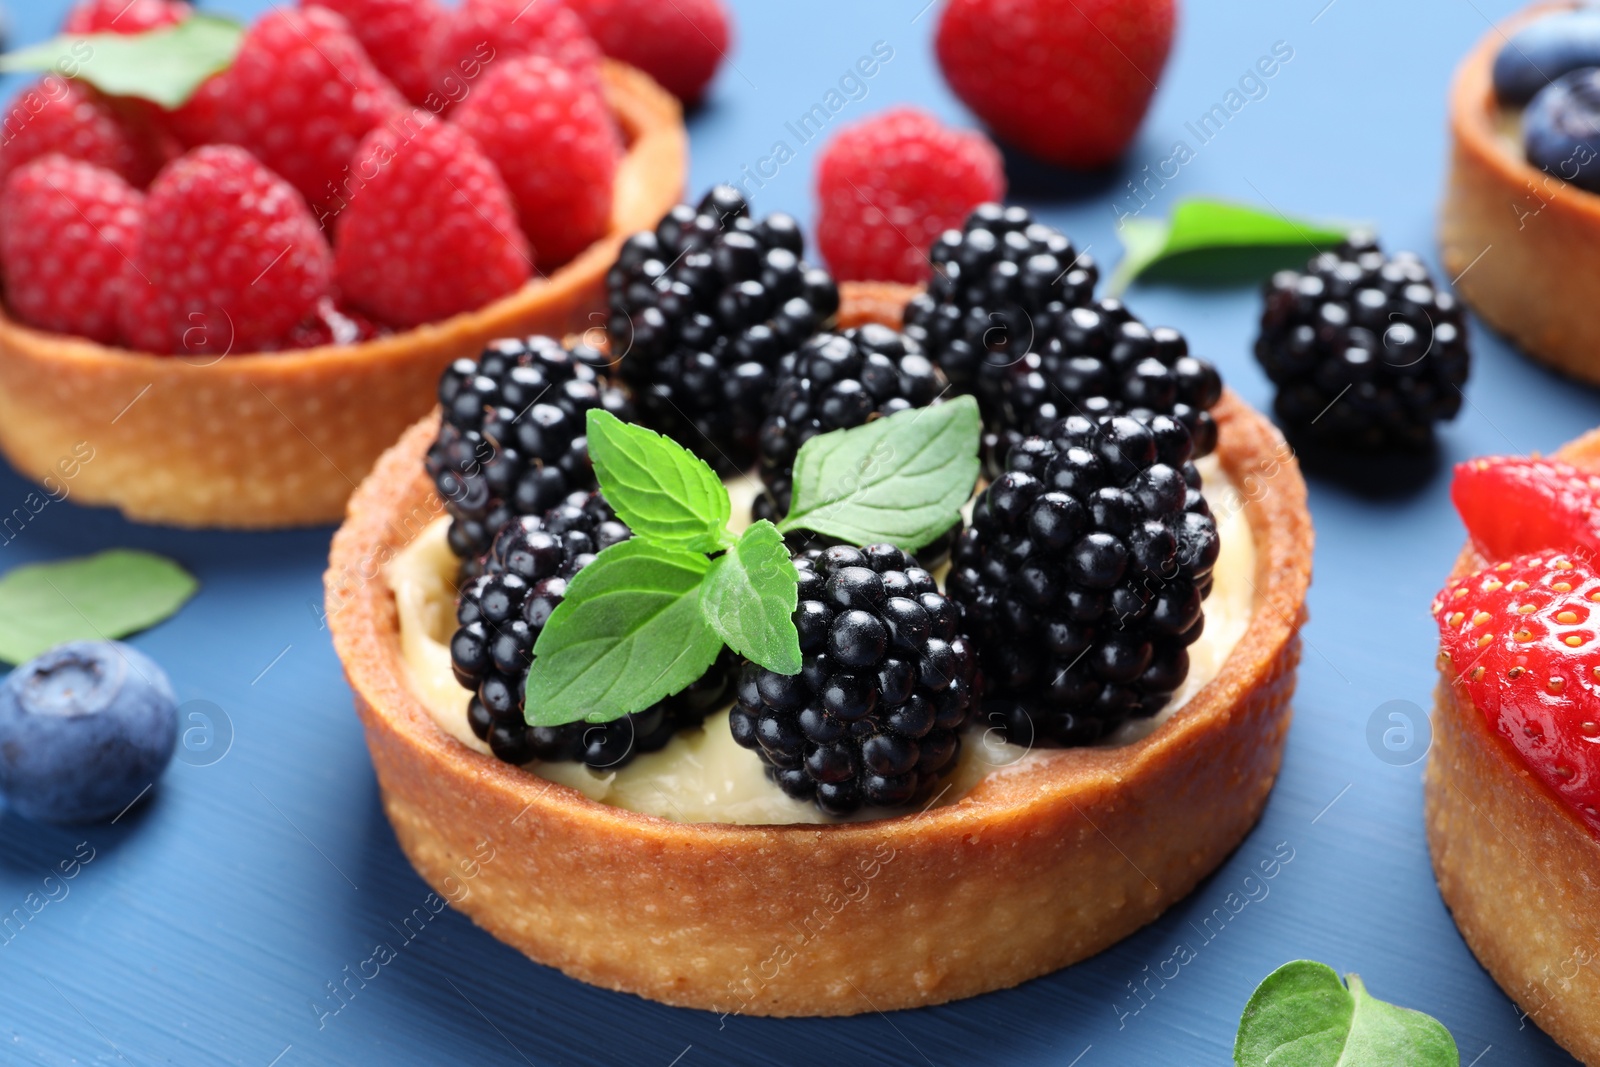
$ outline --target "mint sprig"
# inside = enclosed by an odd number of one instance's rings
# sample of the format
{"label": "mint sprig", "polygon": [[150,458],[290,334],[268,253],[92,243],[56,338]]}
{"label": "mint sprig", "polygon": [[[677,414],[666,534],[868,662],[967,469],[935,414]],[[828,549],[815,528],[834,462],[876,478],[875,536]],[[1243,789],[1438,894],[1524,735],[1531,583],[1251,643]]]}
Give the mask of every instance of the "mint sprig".
{"label": "mint sprig", "polygon": [[54,71],[65,76],[81,79],[110,95],[147,99],[171,111],[185,104],[208,78],[232,65],[239,50],[246,29],[236,21],[210,14],[194,13],[176,25],[134,34],[102,33],[83,35],[61,35],[39,44],[0,56],[0,72]]}
{"label": "mint sprig", "polygon": [[889,542],[913,552],[955,524],[977,481],[980,426],[975,400],[966,398],[881,419],[860,428],[820,435],[803,446],[796,461],[794,509],[779,527],[762,520],[736,536],[728,527],[732,506],[727,489],[709,466],[672,440],[598,410],[587,414],[588,446],[602,494],[633,533],[631,540],[609,547],[576,575],[536,641],[526,689],[525,716],[530,725],[553,726],[577,721],[606,722],[647,708],[700,678],[725,645],[763,668],[788,676],[800,673],[802,661],[793,615],[798,601],[798,573],[783,542],[782,532],[804,529],[858,543]]}
{"label": "mint sprig", "polygon": [[1458,1049],[1448,1030],[1429,1015],[1381,1001],[1369,994],[1357,975],[1348,975],[1348,988],[1330,966],[1302,959],[1283,965],[1262,981],[1246,1005],[1236,1038],[1234,1058],[1237,1067],[1380,1067],[1405,1064],[1409,1067],[1458,1067]]}

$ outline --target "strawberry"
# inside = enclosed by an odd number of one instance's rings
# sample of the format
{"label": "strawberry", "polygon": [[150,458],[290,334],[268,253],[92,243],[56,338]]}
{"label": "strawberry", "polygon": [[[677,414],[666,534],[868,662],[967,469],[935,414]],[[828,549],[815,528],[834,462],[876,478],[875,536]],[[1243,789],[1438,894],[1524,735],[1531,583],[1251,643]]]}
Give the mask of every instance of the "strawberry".
{"label": "strawberry", "polygon": [[1527,768],[1559,797],[1593,832],[1600,833],[1600,671],[1600,574],[1593,563],[1566,555],[1543,553],[1518,556],[1449,583],[1434,601],[1433,612],[1441,632],[1441,654],[1492,728],[1516,751]]}
{"label": "strawberry", "polygon": [[0,181],[16,167],[52,152],[110,169],[136,188],[146,186],[165,160],[158,140],[121,114],[105,96],[82,84],[51,73],[18,96],[3,121],[3,137],[0,141]]}
{"label": "strawberry", "polygon": [[730,16],[721,0],[567,0],[568,5],[580,16],[604,54],[640,68],[686,104],[698,102],[730,47]]}
{"label": "strawberry", "polygon": [[144,196],[108,169],[50,154],[16,169],[8,178],[0,195],[0,265],[9,307],[24,323],[42,329],[112,344],[118,337],[117,315],[125,262],[134,249],[144,216]]}
{"label": "strawberry", "polygon": [[521,224],[541,264],[548,269],[569,260],[606,232],[610,223],[615,172],[622,150],[621,137],[601,95],[582,77],[545,56],[534,55],[496,62],[451,118],[475,140],[502,175],[516,205]]}
{"label": "strawberry", "polygon": [[[426,56],[435,35],[445,17],[445,10],[434,0],[314,0],[317,4],[343,16],[377,68],[413,103],[425,105],[433,83]],[[302,0],[302,7],[311,6],[311,0]]]}
{"label": "strawberry", "polygon": [[249,28],[233,65],[204,83],[189,102],[171,115],[174,127],[186,144],[231,144],[243,147],[292,184],[319,213],[319,218],[330,215],[347,182],[346,166],[362,138],[379,123],[407,106],[393,86],[376,68],[342,17],[325,8],[313,6],[302,9],[274,9]]}
{"label": "strawberry", "polygon": [[438,103],[446,110],[478,91],[473,83],[485,72],[507,61],[529,55],[543,55],[574,72],[598,91],[601,53],[582,20],[560,0],[464,0],[444,18],[430,54],[429,69],[433,72],[434,90],[443,97]]}
{"label": "strawberry", "polygon": [[1580,548],[1600,553],[1600,476],[1557,460],[1516,457],[1483,457],[1456,465],[1451,497],[1475,545],[1486,558],[1499,559],[1530,551]]}
{"label": "strawberry", "polygon": [[177,24],[185,19],[191,11],[189,5],[178,0],[82,0],[69,13],[63,27],[63,32],[73,34],[111,33],[136,34]]}
{"label": "strawberry", "polygon": [[1168,56],[1176,22],[1176,0],[949,0],[937,28],[936,49],[941,68],[953,91],[1003,139],[1048,162],[1075,168],[1099,167],[1119,158],[1136,133]]}
{"label": "strawberry", "polygon": [[125,342],[140,350],[218,358],[229,352],[248,353],[272,344],[311,314],[330,289],[334,258],[301,195],[239,146],[206,146],[190,152],[163,169],[147,193],[144,229],[125,271],[119,317]]}
{"label": "strawberry", "polygon": [[902,106],[841,130],[824,149],[818,164],[818,246],[838,279],[924,282],[930,275],[928,251],[943,230],[960,226],[977,204],[1002,200],[1006,184],[1000,152],[981,134],[947,128],[926,112]]}
{"label": "strawberry", "polygon": [[531,275],[532,261],[527,242],[518,227],[511,196],[498,172],[466,132],[432,116],[425,126],[403,132],[383,127],[368,135],[358,150],[354,173],[375,175],[353,194],[337,225],[336,279],[343,295],[355,306],[394,326],[413,326],[473,310],[522,286]]}

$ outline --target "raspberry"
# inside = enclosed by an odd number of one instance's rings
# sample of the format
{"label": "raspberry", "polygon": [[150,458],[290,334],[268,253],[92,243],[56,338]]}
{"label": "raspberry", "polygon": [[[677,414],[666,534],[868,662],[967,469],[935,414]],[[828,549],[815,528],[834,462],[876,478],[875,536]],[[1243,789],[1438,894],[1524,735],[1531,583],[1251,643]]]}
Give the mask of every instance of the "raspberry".
{"label": "raspberry", "polygon": [[457,104],[479,91],[472,83],[486,69],[491,70],[509,60],[529,55],[546,56],[574,73],[582,81],[599,91],[601,51],[579,17],[559,0],[462,0],[460,6],[445,16],[428,57],[428,66],[445,104]]}
{"label": "raspberry", "polygon": [[545,269],[554,268],[572,258],[608,230],[612,210],[614,177],[622,149],[621,136],[601,95],[585,80],[547,56],[533,55],[495,62],[468,98],[453,111],[452,120],[473,137],[499,170],[514,198],[523,229]]}
{"label": "raspberry", "polygon": [[189,4],[175,0],[82,0],[70,12],[63,26],[63,32],[71,34],[87,34],[108,32],[126,34],[135,34],[176,24],[184,20],[190,12]]}
{"label": "raspberry", "polygon": [[1490,559],[1503,559],[1519,553],[1555,550],[1579,550],[1600,554],[1600,476],[1556,460],[1514,457],[1484,457],[1456,465],[1451,491],[1452,499],[1476,546]]}
{"label": "raspberry", "polygon": [[359,177],[370,171],[375,175],[356,191],[336,222],[336,280],[348,301],[388,324],[406,327],[439,320],[482,306],[522,286],[531,274],[532,260],[504,182],[467,133],[422,111],[422,127],[380,127],[367,136],[355,155],[354,173]]}
{"label": "raspberry", "polygon": [[1003,198],[1006,184],[1000,153],[982,134],[948,129],[927,113],[911,108],[896,108],[840,131],[822,152],[817,175],[819,250],[839,280],[927,281],[931,273],[927,250],[944,230],[959,227],[978,204]]}
{"label": "raspberry", "polygon": [[434,0],[302,0],[302,8],[314,3],[344,17],[376,67],[413,103],[425,104],[434,84],[426,55],[445,16],[444,9]]}
{"label": "raspberry", "polygon": [[1079,168],[1098,167],[1119,157],[1136,134],[1170,49],[1176,18],[1176,0],[950,0],[937,29],[936,49],[941,67],[954,92],[1003,139],[1050,163]]}
{"label": "raspberry", "polygon": [[50,74],[19,95],[4,118],[0,150],[0,180],[22,164],[52,152],[109,169],[137,188],[145,187],[164,163],[157,140],[120,115],[111,102],[86,85]]}
{"label": "raspberry", "polygon": [[685,104],[699,101],[730,46],[730,17],[721,0],[675,0],[667,4],[657,0],[566,0],[583,21],[605,54],[644,70]]}
{"label": "raspberry", "polygon": [[135,348],[158,353],[191,353],[216,357],[227,352],[250,352],[274,343],[314,310],[331,285],[332,253],[299,193],[240,147],[225,145],[198,148],[166,167],[148,190],[145,227],[125,271],[120,317],[124,340]]}
{"label": "raspberry", "polygon": [[233,144],[245,148],[294,186],[323,218],[332,213],[348,178],[347,167],[361,139],[388,116],[406,107],[403,98],[373,64],[343,17],[316,5],[303,9],[275,9],[248,30],[233,66],[204,83],[190,101],[171,116],[180,137],[188,144]]}
{"label": "raspberry", "polygon": [[278,348],[290,350],[361,343],[382,336],[386,331],[358,312],[337,302],[330,296],[323,296],[310,315],[295,326],[282,340],[280,345],[268,346],[267,350]]}
{"label": "raspberry", "polygon": [[38,328],[112,344],[117,338],[117,312],[125,260],[132,253],[143,220],[144,197],[114,173],[87,163],[52,154],[13,171],[0,195],[0,263],[9,307],[23,322]]}
{"label": "raspberry", "polygon": [[1600,656],[1596,626],[1600,618],[1600,576],[1591,562],[1561,555],[1539,554],[1519,556],[1452,582],[1435,599],[1432,609],[1441,633],[1440,657],[1452,666],[1453,684],[1464,688],[1489,725],[1518,754],[1522,761],[1591,831],[1600,835],[1600,751],[1593,741],[1600,733]]}

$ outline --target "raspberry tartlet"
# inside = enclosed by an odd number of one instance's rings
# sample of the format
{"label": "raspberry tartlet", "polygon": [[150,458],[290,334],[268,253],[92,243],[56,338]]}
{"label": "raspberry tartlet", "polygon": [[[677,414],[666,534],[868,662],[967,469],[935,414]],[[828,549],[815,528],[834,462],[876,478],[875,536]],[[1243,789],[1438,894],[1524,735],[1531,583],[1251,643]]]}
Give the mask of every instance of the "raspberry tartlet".
{"label": "raspberry tartlet", "polygon": [[[679,103],[643,72],[600,55],[574,19],[587,64],[571,71],[540,55],[506,55],[490,64],[480,54],[449,86],[472,88],[445,117],[445,100],[410,103],[372,66],[341,17],[316,5],[271,12],[250,30],[235,65],[204,84],[189,102],[159,120],[172,128],[163,152],[190,152],[163,167],[145,194],[150,169],[121,168],[132,189],[106,170],[121,156],[88,160],[103,167],[74,182],[46,175],[50,185],[75,190],[102,243],[62,266],[61,251],[86,242],[74,215],[27,213],[6,246],[13,282],[0,323],[0,450],[23,475],[46,481],[84,444],[93,445],[95,462],[78,466],[72,491],[85,504],[115,506],[133,520],[181,526],[267,528],[334,522],[381,451],[430,408],[442,368],[499,337],[534,332],[560,334],[603,325],[604,277],[626,235],[651,224],[681,195],[688,148]],[[301,49],[354,72],[349,113],[304,122],[306,145],[285,137],[278,114],[241,103],[281,81],[277,70],[304,68],[287,49]],[[572,161],[565,185],[534,173],[535,99],[561,99],[568,118],[581,103],[606,130],[587,162]],[[201,181],[240,202],[279,204],[280,215],[239,222],[264,234],[252,247],[212,237],[228,207],[211,198],[182,207]],[[145,117],[162,113],[146,100],[104,100],[93,90],[54,76],[75,106]],[[122,309],[59,307],[94,262],[123,263],[121,282],[87,287],[93,299]],[[214,285],[231,271],[234,300],[185,316],[185,284]],[[397,240],[406,219],[422,220],[453,194],[464,205],[449,222]],[[381,164],[358,182],[342,164],[355,148]],[[15,161],[14,185],[66,160]],[[52,219],[62,226],[63,244],[24,245]],[[298,92],[311,93],[308,109],[330,96],[298,84],[275,93],[275,107]],[[30,285],[46,269],[67,271],[73,287]],[[119,225],[138,210],[148,210],[148,226]],[[415,212],[386,210],[406,196],[416,201]],[[390,160],[409,151],[406,175]]]}
{"label": "raspberry tartlet", "polygon": [[[1154,919],[1222,861],[1256,821],[1275,777],[1288,725],[1313,538],[1297,464],[1275,429],[1229,392],[1213,406],[1212,509],[1180,490],[1167,520],[1183,529],[1184,501],[1225,528],[1222,553],[1195,564],[1214,610],[1207,636],[1186,616],[1193,668],[1178,690],[1145,673],[1159,700],[1105,709],[1100,744],[1058,747],[1019,736],[1030,718],[978,707],[985,650],[966,638],[966,614],[907,553],[888,545],[797,545],[799,647],[801,674],[746,665],[717,707],[650,709],[632,728],[642,744],[621,762],[598,743],[558,756],[539,747],[566,744],[547,726],[509,733],[494,673],[528,671],[526,629],[484,627],[508,612],[507,589],[531,605],[577,587],[586,572],[571,551],[613,553],[631,543],[617,516],[581,492],[541,518],[511,518],[487,554],[462,569],[461,604],[453,604],[463,536],[427,520],[445,508],[427,456],[442,438],[437,415],[417,424],[377,463],[334,540],[327,579],[330,629],[355,694],[388,814],[406,855],[430,884],[443,885],[480,840],[493,839],[499,856],[460,907],[494,936],[580,980],[676,1005],[737,1014],[842,1015],[934,1004],[1014,985],[1093,955]],[[846,284],[809,347],[781,362],[774,396],[810,361],[904,375],[916,341],[888,341],[914,288]],[[1192,454],[1187,431],[1169,415],[1107,419],[1123,443],[1179,442],[1179,460]],[[977,499],[973,530],[984,529],[1028,479],[1015,470]],[[895,704],[890,715],[855,707],[849,666],[881,662],[872,691]],[[914,390],[903,390],[841,435],[916,416]],[[735,512],[748,509],[762,488],[753,474],[724,473]],[[841,722],[875,722],[856,752],[853,739],[817,741]],[[834,411],[872,375],[860,369],[835,380]],[[919,648],[921,666],[904,678],[892,666],[895,648]],[[952,743],[936,724],[905,725],[915,710],[965,731]],[[545,341],[496,350],[531,366]],[[548,628],[557,624],[546,604],[518,616]],[[679,735],[661,748],[656,732],[686,714]],[[909,371],[918,383],[936,373],[925,358]],[[1217,527],[1194,520],[1213,554]],[[552,651],[541,636],[534,666]],[[454,514],[453,531],[479,520]],[[1066,433],[1093,433],[1081,418]]]}
{"label": "raspberry tartlet", "polygon": [[1433,610],[1442,636],[1432,744],[1425,779],[1427,835],[1440,892],[1469,947],[1524,1015],[1584,1062],[1600,1062],[1600,983],[1591,946],[1600,935],[1591,900],[1600,876],[1600,766],[1594,745],[1600,731],[1600,661],[1595,658],[1594,608],[1600,597],[1594,552],[1600,545],[1600,432],[1590,432],[1547,459],[1497,458],[1470,461],[1458,467],[1453,495],[1471,536]]}
{"label": "raspberry tartlet", "polygon": [[[1529,161],[1547,155],[1526,142],[1524,120],[1542,103],[1539,94],[1522,110],[1522,94],[1507,84],[1496,90],[1496,65],[1503,52],[1516,59],[1523,45],[1507,43],[1516,35],[1551,17],[1561,17],[1579,10],[1572,4],[1537,4],[1488,31],[1457,69],[1450,95],[1451,167],[1440,223],[1442,261],[1460,294],[1491,326],[1507,335],[1531,356],[1577,378],[1600,382],[1600,329],[1587,309],[1600,287],[1600,195],[1571,179],[1600,173],[1592,148],[1561,154],[1542,166]],[[1553,77],[1560,70],[1541,57],[1525,61]],[[1586,61],[1587,70],[1600,65],[1599,52]]]}

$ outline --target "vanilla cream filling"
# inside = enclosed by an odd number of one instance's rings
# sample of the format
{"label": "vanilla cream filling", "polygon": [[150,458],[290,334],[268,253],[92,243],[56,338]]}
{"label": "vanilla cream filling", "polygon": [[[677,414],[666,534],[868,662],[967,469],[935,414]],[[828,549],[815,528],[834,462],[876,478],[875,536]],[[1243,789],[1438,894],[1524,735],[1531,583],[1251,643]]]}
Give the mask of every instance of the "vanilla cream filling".
{"label": "vanilla cream filling", "polygon": [[[820,823],[838,821],[784,794],[766,776],[758,756],[733,742],[725,709],[708,717],[702,728],[681,732],[660,751],[641,755],[616,771],[597,771],[577,763],[534,763],[526,769],[547,779],[570,786],[597,801],[675,821],[750,824]],[[470,748],[487,754],[488,746],[473,734],[466,718],[470,695],[454,680],[448,645],[456,626],[454,577],[459,563],[446,542],[447,519],[439,519],[391,561],[384,572],[396,599],[402,651],[411,686],[442,730]],[[1198,462],[1207,496],[1217,520],[1221,543],[1212,592],[1205,602],[1205,632],[1189,649],[1190,671],[1184,684],[1156,717],[1129,723],[1104,743],[1126,744],[1143,737],[1185,705],[1215,676],[1249,625],[1254,599],[1255,546],[1239,495],[1212,456]],[[949,804],[969,792],[983,777],[1029,761],[1028,750],[1004,742],[980,720],[965,731],[959,763],[934,803]],[[759,487],[749,476],[729,483],[734,515],[743,517]],[[893,813],[866,811],[858,819]]]}

